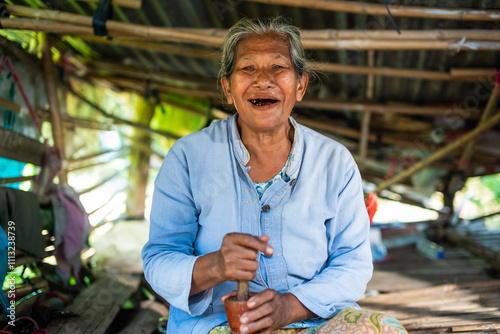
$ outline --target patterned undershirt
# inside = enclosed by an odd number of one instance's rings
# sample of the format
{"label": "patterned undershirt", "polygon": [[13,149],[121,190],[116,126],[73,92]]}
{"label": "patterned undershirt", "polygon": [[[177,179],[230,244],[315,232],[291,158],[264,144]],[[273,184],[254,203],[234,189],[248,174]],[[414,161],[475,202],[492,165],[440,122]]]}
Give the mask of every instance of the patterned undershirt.
{"label": "patterned undershirt", "polygon": [[253,182],[256,190],[259,196],[259,199],[261,199],[264,193],[277,179],[281,178],[283,181],[288,182],[291,178],[286,174],[286,170],[291,156],[291,151],[284,166],[282,169],[275,177],[270,180],[266,182]]}

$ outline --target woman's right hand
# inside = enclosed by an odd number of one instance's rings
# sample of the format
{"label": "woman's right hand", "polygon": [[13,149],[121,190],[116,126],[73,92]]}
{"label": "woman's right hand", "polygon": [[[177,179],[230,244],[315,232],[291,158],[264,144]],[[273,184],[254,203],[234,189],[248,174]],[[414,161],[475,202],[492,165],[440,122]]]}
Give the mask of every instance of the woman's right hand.
{"label": "woman's right hand", "polygon": [[252,280],[256,277],[256,272],[258,268],[258,252],[261,251],[267,256],[271,256],[274,251],[273,247],[268,244],[269,236],[261,236],[259,237],[248,234],[238,233],[230,233],[225,235],[220,249],[217,253],[217,269],[220,277],[223,281]]}

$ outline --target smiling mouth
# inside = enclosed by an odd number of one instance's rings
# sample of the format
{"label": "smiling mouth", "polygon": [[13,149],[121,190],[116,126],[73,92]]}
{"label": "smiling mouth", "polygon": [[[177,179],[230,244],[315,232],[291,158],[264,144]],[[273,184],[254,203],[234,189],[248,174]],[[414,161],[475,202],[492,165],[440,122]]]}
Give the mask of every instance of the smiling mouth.
{"label": "smiling mouth", "polygon": [[258,106],[268,106],[276,103],[279,101],[272,99],[253,99],[249,100],[253,105]]}

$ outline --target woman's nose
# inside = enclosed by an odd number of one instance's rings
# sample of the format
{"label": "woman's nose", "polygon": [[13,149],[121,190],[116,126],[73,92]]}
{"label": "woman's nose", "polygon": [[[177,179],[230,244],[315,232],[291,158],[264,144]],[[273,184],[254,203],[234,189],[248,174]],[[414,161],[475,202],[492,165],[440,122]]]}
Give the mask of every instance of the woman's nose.
{"label": "woman's nose", "polygon": [[254,83],[254,86],[260,88],[268,88],[273,87],[275,83],[274,78],[271,72],[265,69],[261,69],[256,72]]}

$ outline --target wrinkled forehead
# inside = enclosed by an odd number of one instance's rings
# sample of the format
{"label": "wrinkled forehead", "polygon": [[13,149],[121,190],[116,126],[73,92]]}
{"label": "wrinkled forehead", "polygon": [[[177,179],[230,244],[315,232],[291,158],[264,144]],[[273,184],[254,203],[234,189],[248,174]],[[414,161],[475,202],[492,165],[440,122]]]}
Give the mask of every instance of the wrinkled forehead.
{"label": "wrinkled forehead", "polygon": [[236,48],[236,60],[241,59],[247,56],[252,53],[256,53],[268,51],[276,53],[277,56],[282,56],[290,58],[290,43],[288,37],[274,32],[263,34],[249,34],[243,38],[237,43]]}

